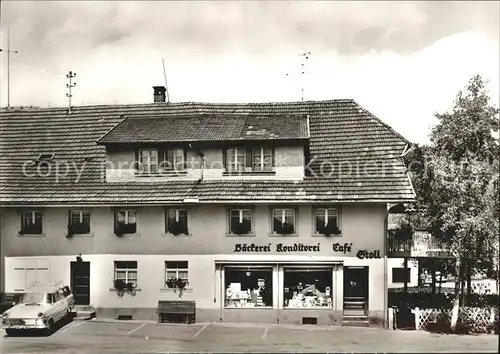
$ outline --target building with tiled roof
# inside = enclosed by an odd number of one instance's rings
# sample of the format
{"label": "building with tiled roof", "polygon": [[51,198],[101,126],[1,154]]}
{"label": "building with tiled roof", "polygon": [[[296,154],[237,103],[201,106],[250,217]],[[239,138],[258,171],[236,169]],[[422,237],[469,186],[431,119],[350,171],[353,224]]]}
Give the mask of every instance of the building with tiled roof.
{"label": "building with tiled roof", "polygon": [[[99,316],[131,315],[135,318],[149,318],[154,315],[159,301],[195,301],[198,321],[253,321],[301,323],[305,316],[324,324],[339,324],[350,319],[381,321],[385,318],[386,296],[385,244],[388,203],[405,203],[414,200],[414,192],[402,158],[412,144],[353,100],[231,104],[164,102],[164,89],[156,87],[154,104],[88,106],[65,108],[13,108],[0,110],[0,185],[2,289],[6,291],[23,291],[34,281],[62,281],[72,285],[77,305],[93,307]],[[119,291],[124,284],[133,284],[135,296]]]}

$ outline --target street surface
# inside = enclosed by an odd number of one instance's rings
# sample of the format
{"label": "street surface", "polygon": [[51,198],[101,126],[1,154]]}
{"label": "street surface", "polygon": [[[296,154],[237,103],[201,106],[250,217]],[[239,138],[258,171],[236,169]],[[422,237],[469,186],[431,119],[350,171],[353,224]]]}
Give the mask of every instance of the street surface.
{"label": "street surface", "polygon": [[255,324],[230,324],[222,323],[185,325],[181,324],[158,324],[151,322],[127,321],[111,321],[92,320],[88,321],[76,321],[66,324],[49,337],[36,335],[9,337],[3,331],[0,335],[0,353],[155,353],[180,352],[339,352],[498,352],[498,335],[488,335],[466,336],[432,334],[421,331],[392,331],[374,328],[299,326]]}

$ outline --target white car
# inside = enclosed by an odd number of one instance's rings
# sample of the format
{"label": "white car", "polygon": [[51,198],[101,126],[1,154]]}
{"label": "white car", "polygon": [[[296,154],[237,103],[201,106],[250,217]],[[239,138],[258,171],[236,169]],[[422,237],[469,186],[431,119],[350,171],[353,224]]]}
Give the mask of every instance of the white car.
{"label": "white car", "polygon": [[42,330],[48,335],[51,333],[56,323],[68,316],[74,307],[74,297],[68,286],[35,286],[25,291],[22,296],[19,303],[6,311],[1,315],[2,323],[2,329],[5,329],[8,336],[21,331],[33,329]]}

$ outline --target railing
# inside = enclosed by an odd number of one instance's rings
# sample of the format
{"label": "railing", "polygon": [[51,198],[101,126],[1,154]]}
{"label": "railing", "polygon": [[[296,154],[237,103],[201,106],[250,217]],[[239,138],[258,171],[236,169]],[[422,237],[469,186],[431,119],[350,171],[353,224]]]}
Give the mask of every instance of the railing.
{"label": "railing", "polygon": [[420,257],[438,257],[449,258],[451,255],[447,246],[443,244],[434,236],[425,231],[415,231],[411,239],[407,240],[396,239],[394,230],[389,230],[388,249],[389,253],[395,256]]}

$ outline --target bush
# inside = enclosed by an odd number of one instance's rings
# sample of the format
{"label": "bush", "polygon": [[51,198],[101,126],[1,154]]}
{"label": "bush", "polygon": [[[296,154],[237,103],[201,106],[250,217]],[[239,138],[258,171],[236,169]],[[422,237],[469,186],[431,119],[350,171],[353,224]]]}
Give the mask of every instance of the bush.
{"label": "bush", "polygon": [[482,294],[472,293],[471,295],[467,297],[467,306],[470,307],[478,307],[482,308],[489,307],[498,307],[499,301],[499,295],[497,294]]}
{"label": "bush", "polygon": [[465,315],[465,311],[460,311],[458,317],[457,321],[457,325],[455,331],[456,334],[469,334],[474,332],[475,330],[475,324],[473,320],[470,316]]}
{"label": "bush", "polygon": [[[435,294],[424,291],[412,292],[405,293],[398,289],[390,289],[388,298],[389,302],[389,306],[408,306],[412,308],[418,307],[424,309],[452,309],[455,296],[453,293],[435,293]],[[467,299],[467,307],[477,307],[481,308],[492,307],[498,307],[499,299],[499,294],[478,294],[472,293]]]}
{"label": "bush", "polygon": [[434,294],[426,292],[420,292],[408,293],[393,291],[389,291],[389,306],[405,307],[416,308],[416,307],[424,309],[430,308],[437,309],[451,309],[453,306],[454,294],[438,293]]}
{"label": "bush", "polygon": [[427,326],[427,330],[431,332],[438,333],[450,333],[451,331],[450,323],[448,315],[442,312],[435,314],[429,318],[429,321]]}

